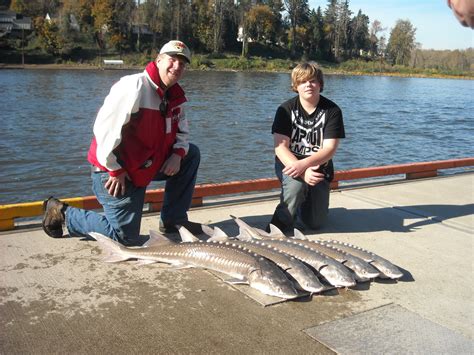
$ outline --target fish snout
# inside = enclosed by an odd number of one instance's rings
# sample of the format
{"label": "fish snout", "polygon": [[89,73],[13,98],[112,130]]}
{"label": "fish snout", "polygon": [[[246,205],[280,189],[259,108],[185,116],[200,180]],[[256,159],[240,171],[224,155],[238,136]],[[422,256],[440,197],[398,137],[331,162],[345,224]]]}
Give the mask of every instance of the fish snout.
{"label": "fish snout", "polygon": [[249,285],[263,293],[268,295],[286,299],[298,298],[299,294],[291,280],[290,280],[278,266],[271,264],[265,260],[260,260],[260,269],[252,271],[248,277]]}
{"label": "fish snout", "polygon": [[321,275],[332,285],[336,287],[351,287],[356,285],[355,276],[347,269],[336,268],[330,265],[320,270]]}

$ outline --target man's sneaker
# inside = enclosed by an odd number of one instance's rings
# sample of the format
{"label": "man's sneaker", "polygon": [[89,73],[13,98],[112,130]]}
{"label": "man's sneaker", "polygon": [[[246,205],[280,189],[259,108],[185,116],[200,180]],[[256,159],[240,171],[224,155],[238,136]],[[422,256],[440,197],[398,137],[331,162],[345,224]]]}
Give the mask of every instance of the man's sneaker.
{"label": "man's sneaker", "polygon": [[48,236],[55,238],[61,238],[63,235],[63,225],[65,222],[65,217],[64,212],[68,205],[51,196],[43,202],[43,208],[44,214],[42,224],[43,229]]}
{"label": "man's sneaker", "polygon": [[198,234],[202,234],[203,232],[202,225],[199,223],[189,221],[185,221],[177,224],[168,223],[164,223],[160,218],[159,225],[159,229],[161,233],[178,233],[178,228],[182,226],[184,227],[190,232],[195,235]]}

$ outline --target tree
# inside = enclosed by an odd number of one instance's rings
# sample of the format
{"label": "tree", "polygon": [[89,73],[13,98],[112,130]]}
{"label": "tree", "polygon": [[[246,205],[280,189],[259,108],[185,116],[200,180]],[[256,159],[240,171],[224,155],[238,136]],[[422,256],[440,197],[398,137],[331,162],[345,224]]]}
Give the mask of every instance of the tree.
{"label": "tree", "polygon": [[248,38],[249,40],[248,31],[248,13],[252,7],[253,0],[241,0],[237,1],[237,5],[239,21],[240,26],[239,31],[239,37],[241,37],[242,45],[241,57],[247,57],[248,53]]}
{"label": "tree", "polygon": [[145,23],[147,23],[149,28],[152,32],[152,42],[151,47],[156,49],[157,45],[157,38],[158,34],[162,34],[164,30],[164,26],[163,13],[164,12],[163,5],[161,0],[147,0],[143,5],[143,14]]}
{"label": "tree", "polygon": [[273,14],[270,8],[266,5],[256,5],[250,9],[247,17],[248,25],[248,32],[251,38],[259,42],[264,43],[271,35],[273,28]]}
{"label": "tree", "polygon": [[223,37],[226,30],[225,25],[229,15],[233,7],[232,1],[226,0],[213,0],[212,22],[213,34],[212,51],[215,53],[219,53],[224,47]]}
{"label": "tree", "polygon": [[10,5],[10,9],[14,11],[22,14],[26,16],[35,17],[43,17],[47,14],[51,15],[55,14],[60,6],[60,0],[12,0]]}
{"label": "tree", "polygon": [[328,45],[326,56],[328,59],[333,58],[334,54],[333,52],[335,40],[336,27],[337,19],[337,0],[328,0],[328,3],[324,13],[324,35]]}
{"label": "tree", "polygon": [[290,36],[289,40],[290,46],[290,51],[292,56],[295,56],[297,44],[296,37],[297,29],[296,31],[297,26],[302,26],[308,23],[309,19],[309,6],[307,0],[284,0],[285,9],[287,12],[290,25]]}
{"label": "tree", "polygon": [[[383,28],[381,22],[377,20],[374,20],[371,25],[371,27],[369,35],[369,45],[372,58],[373,57],[375,57],[383,53],[384,48],[383,47],[385,43],[385,37],[383,37],[383,36],[379,38],[379,33],[384,32],[387,28]],[[383,39],[383,43],[381,43],[382,41]]]}
{"label": "tree", "polygon": [[63,45],[63,39],[60,35],[60,29],[55,21],[48,21],[41,17],[36,17],[34,23],[35,21],[35,28],[41,44],[42,48],[49,54],[56,56],[60,56]]}
{"label": "tree", "polygon": [[336,18],[334,40],[334,55],[337,61],[341,56],[341,52],[347,49],[348,38],[350,17],[352,13],[349,9],[347,0],[342,1],[336,1]]}
{"label": "tree", "polygon": [[395,27],[391,31],[387,48],[387,55],[393,64],[400,65],[408,65],[410,61],[412,51],[415,49],[415,39],[416,29],[409,20],[397,20]]}
{"label": "tree", "polygon": [[365,15],[359,10],[358,15],[351,20],[349,25],[350,31],[349,46],[351,57],[355,56],[359,56],[361,50],[369,52],[370,47],[369,32],[368,27],[369,23],[369,19],[367,15]]}
{"label": "tree", "polygon": [[267,39],[272,43],[276,45],[280,45],[284,42],[286,42],[285,31],[285,25],[283,21],[282,14],[284,10],[283,0],[268,0],[264,2],[270,8],[273,15],[273,19],[272,28],[271,32],[267,34],[268,38]]}
{"label": "tree", "polygon": [[316,12],[313,8],[310,14],[309,19],[308,43],[309,47],[308,50],[308,54],[317,58],[321,58],[326,51],[327,53],[327,43],[324,37],[324,21],[322,13],[321,7],[318,7]]}

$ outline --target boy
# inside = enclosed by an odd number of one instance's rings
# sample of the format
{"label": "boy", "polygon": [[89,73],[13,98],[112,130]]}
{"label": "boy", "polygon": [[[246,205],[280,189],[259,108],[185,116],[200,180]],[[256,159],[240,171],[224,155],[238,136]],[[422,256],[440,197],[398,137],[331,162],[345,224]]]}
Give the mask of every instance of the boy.
{"label": "boy", "polygon": [[282,104],[277,110],[271,131],[274,136],[275,158],[275,172],[281,183],[280,201],[270,222],[284,231],[291,230],[297,222],[299,228],[319,229],[325,222],[328,214],[330,182],[333,178],[334,172],[333,164],[331,159],[335,154],[339,144],[339,140],[345,136],[342,112],[336,104],[320,94],[324,87],[323,73],[316,63],[305,62],[296,66],[291,73],[292,88],[298,95]]}

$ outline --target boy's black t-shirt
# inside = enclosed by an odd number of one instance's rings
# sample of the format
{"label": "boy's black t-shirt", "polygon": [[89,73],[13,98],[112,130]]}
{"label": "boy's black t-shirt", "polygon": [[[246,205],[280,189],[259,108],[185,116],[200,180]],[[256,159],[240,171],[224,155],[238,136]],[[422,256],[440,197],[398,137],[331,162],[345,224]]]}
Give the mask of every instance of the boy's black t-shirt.
{"label": "boy's black t-shirt", "polygon": [[[272,134],[276,133],[284,135],[290,138],[290,150],[299,160],[313,154],[321,149],[324,139],[333,138],[345,138],[345,134],[342,111],[335,103],[321,95],[315,111],[312,114],[308,115],[301,105],[298,95],[297,96],[283,103],[277,110],[272,127]],[[332,161],[331,159],[322,169],[326,174],[328,180],[332,180],[334,172]]]}

